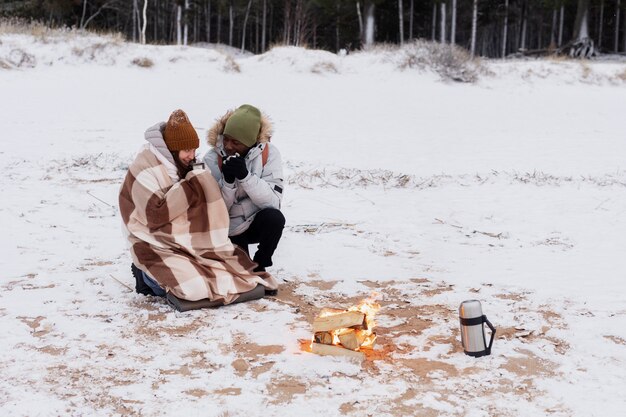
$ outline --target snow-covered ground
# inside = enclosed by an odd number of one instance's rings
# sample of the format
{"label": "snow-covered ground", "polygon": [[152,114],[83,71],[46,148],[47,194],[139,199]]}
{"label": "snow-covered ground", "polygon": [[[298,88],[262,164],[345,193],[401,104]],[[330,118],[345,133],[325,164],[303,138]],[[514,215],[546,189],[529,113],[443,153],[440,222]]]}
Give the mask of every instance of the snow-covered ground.
{"label": "snow-covered ground", "polygon": [[[296,48],[277,48],[261,56],[240,55],[217,49],[129,45],[113,38],[69,34],[52,36],[0,35],[1,193],[0,218],[4,235],[0,261],[0,415],[188,415],[192,416],[291,415],[620,416],[626,406],[626,148],[626,60],[617,58],[583,63],[566,60],[483,62],[484,73],[474,85],[445,82],[434,70],[402,69],[403,51],[376,51],[342,56]],[[203,137],[215,118],[242,103],[255,104],[272,116],[275,126],[273,141],[284,157],[288,184],[283,205],[287,226],[271,272],[283,283],[278,297],[219,309],[177,314],[160,299],[136,295],[117,281],[132,286],[129,254],[121,235],[116,196],[126,169],[143,140],[143,130],[182,107]],[[305,351],[302,340],[311,339],[311,320],[322,307],[347,308],[374,291],[381,294],[377,348],[362,364],[345,359],[316,356]],[[464,355],[460,346],[457,309],[463,299],[480,299],[485,313],[498,329],[492,356],[476,359]]]}

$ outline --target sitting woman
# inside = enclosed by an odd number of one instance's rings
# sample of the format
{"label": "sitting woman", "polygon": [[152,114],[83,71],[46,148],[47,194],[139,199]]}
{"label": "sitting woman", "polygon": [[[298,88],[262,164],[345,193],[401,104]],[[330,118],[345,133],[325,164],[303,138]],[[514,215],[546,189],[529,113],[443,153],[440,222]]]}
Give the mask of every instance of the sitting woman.
{"label": "sitting woman", "polygon": [[166,296],[177,309],[186,301],[206,301],[205,306],[214,306],[236,302],[244,294],[270,292],[278,288],[275,279],[266,272],[252,272],[256,265],[242,249],[233,245],[228,237],[229,216],[218,185],[209,171],[192,169],[200,139],[183,110],[175,110],[166,123],[159,123],[146,131],[145,138],[148,143],[143,146],[129,169],[119,194],[119,205],[125,233],[130,245],[137,292],[148,295]]}

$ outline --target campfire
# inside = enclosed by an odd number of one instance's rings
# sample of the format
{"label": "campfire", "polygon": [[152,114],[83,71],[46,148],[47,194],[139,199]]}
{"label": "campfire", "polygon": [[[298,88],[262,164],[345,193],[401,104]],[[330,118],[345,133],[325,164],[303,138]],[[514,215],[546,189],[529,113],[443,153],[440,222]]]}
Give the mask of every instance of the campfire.
{"label": "campfire", "polygon": [[361,349],[372,349],[376,340],[374,329],[375,324],[374,317],[380,306],[370,298],[361,302],[358,306],[354,306],[346,310],[342,310],[327,308],[322,309],[319,315],[313,322],[314,335],[311,344],[311,351],[320,355],[349,356],[364,359],[365,355]]}

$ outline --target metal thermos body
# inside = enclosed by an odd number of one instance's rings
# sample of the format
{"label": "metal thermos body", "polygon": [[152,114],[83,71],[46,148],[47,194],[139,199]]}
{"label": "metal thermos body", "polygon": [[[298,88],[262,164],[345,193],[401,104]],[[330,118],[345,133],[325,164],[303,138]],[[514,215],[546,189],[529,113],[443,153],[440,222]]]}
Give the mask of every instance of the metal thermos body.
{"label": "metal thermos body", "polygon": [[[487,319],[483,313],[480,301],[476,300],[468,300],[461,303],[459,309],[459,313],[461,336],[462,345],[465,353],[470,356],[479,357],[491,354],[491,348],[495,333],[495,329]],[[490,341],[488,347],[485,340],[484,325],[486,322],[492,332]]]}

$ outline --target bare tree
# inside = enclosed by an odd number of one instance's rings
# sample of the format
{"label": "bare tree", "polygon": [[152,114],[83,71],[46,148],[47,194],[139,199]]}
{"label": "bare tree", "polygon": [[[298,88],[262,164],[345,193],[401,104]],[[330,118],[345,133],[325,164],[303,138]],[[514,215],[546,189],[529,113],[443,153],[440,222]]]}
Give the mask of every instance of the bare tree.
{"label": "bare tree", "polygon": [[132,36],[133,42],[137,42],[137,35],[136,37],[137,32],[138,22],[137,23],[138,13],[138,0],[133,0],[132,22]]}
{"label": "bare tree", "polygon": [[284,5],[284,11],[283,34],[283,41],[286,45],[290,45],[291,43],[292,12],[291,7],[291,0],[285,0]]}
{"label": "bare tree", "polygon": [[451,13],[451,31],[450,40],[451,44],[455,44],[456,42],[456,24],[457,6],[457,2],[456,0],[452,0]]}
{"label": "bare tree", "polygon": [[446,43],[446,4],[443,0],[440,4],[441,15],[440,18],[440,42],[442,43]]}
{"label": "bare tree", "polygon": [[82,14],[79,27],[82,28],[83,28],[83,26],[85,18],[87,5],[87,0],[83,0],[83,5]]}
{"label": "bare tree", "polygon": [[436,33],[437,13],[437,3],[433,1],[433,7],[432,20],[431,29],[432,31],[431,36],[431,40],[434,42],[436,39]]}
{"label": "bare tree", "polygon": [[259,13],[259,9],[258,4],[255,8],[255,21],[254,25],[255,29],[255,54],[258,54],[260,50],[260,24]]}
{"label": "bare tree", "polygon": [[558,44],[556,44],[560,47],[562,45],[563,37],[564,17],[564,4],[565,3],[561,2],[560,11],[559,25]]}
{"label": "bare tree", "polygon": [[[81,17],[80,29],[86,29],[86,28],[92,20],[96,18],[103,10],[113,8],[110,6],[118,0],[110,0],[103,3],[90,17],[85,20],[84,19],[84,14],[82,19]],[[85,10],[87,2],[87,0],[83,0],[85,1],[84,6],[84,10]]]}
{"label": "bare tree", "polygon": [[295,23],[294,38],[296,46],[299,46],[306,42],[307,37],[309,33],[309,22],[307,4],[306,0],[297,0],[296,4]]}
{"label": "bare tree", "polygon": [[507,46],[508,24],[509,1],[510,0],[505,0],[505,10],[503,28],[502,54],[502,58],[506,57]]}
{"label": "bare tree", "polygon": [[233,46],[233,40],[234,20],[234,9],[233,0],[230,0],[229,5],[229,46]]}
{"label": "bare tree", "polygon": [[525,0],[522,6],[521,23],[520,46],[521,51],[526,49],[527,28],[528,14],[528,0]]}
{"label": "bare tree", "polygon": [[207,0],[206,15],[206,36],[207,42],[209,42],[210,44],[211,24],[211,0]]}
{"label": "bare tree", "polygon": [[475,54],[476,39],[477,23],[478,0],[473,0],[472,24],[471,35],[471,40],[470,53],[472,58],[474,58]]}
{"label": "bare tree", "polygon": [[413,40],[414,36],[414,30],[413,32],[414,25],[414,0],[410,0],[410,6],[409,25],[409,39]]}
{"label": "bare tree", "polygon": [[222,29],[221,31],[222,17],[222,7],[221,9],[219,2],[217,6],[218,11],[217,22],[217,36],[216,43],[220,44],[221,42],[221,35]]}
{"label": "bare tree", "polygon": [[[615,17],[616,15],[615,27],[614,48],[614,52],[617,53],[618,51],[619,41],[619,37],[620,15],[620,0],[617,0],[616,2]],[[626,33],[625,36],[626,38]]]}
{"label": "bare tree", "polygon": [[590,37],[588,24],[589,6],[589,0],[578,0],[577,13],[574,28],[573,37],[569,47],[569,55],[572,57],[588,58],[596,54],[593,40]]}
{"label": "bare tree", "polygon": [[176,33],[177,45],[181,45],[182,41],[182,30],[181,26],[182,20],[182,7],[179,3],[177,6],[176,23]]}
{"label": "bare tree", "polygon": [[375,20],[375,4],[370,1],[366,1],[365,6],[365,33],[364,46],[368,47],[372,46],[374,42]]}
{"label": "bare tree", "polygon": [[359,33],[360,39],[364,39],[363,23],[363,19],[361,11],[360,1],[356,1],[357,19],[358,17]]}
{"label": "bare tree", "polygon": [[263,4],[262,23],[261,48],[262,52],[265,52],[266,48],[266,24],[267,18],[266,20],[267,14],[267,0],[263,0]]}
{"label": "bare tree", "polygon": [[[338,52],[340,49],[340,16],[339,12],[340,6],[339,2],[335,2],[335,50]],[[361,31],[360,36],[361,42],[364,43],[364,35],[363,31]]]}
{"label": "bare tree", "polygon": [[573,40],[580,41],[584,39],[589,38],[588,21],[588,14],[589,0],[578,0],[578,4],[575,25],[574,30]]}
{"label": "bare tree", "polygon": [[184,38],[183,43],[185,46],[188,45],[188,36],[189,6],[189,0],[185,0],[184,3],[184,27],[183,34],[184,32],[183,40]]}
{"label": "bare tree", "polygon": [[551,49],[555,49],[556,47],[556,36],[557,26],[558,14],[557,9],[558,8],[554,7],[552,13],[552,22],[551,29],[550,44],[549,48]]}
{"label": "bare tree", "polygon": [[402,0],[398,0],[398,5],[399,25],[399,41],[400,45],[403,45],[404,41],[404,31],[403,24],[404,26],[403,17],[403,2]]}
{"label": "bare tree", "polygon": [[147,10],[148,0],[144,0],[144,2],[142,14],[142,24],[140,36],[140,43],[142,44],[146,44],[146,37],[147,17]]}
{"label": "bare tree", "polygon": [[241,52],[243,53],[245,50],[246,30],[247,23],[252,2],[252,0],[249,0],[247,6],[243,24],[242,33],[242,41]]}
{"label": "bare tree", "polygon": [[598,24],[598,37],[597,41],[598,49],[600,49],[602,44],[603,31],[604,13],[604,0],[601,0],[599,15]]}

